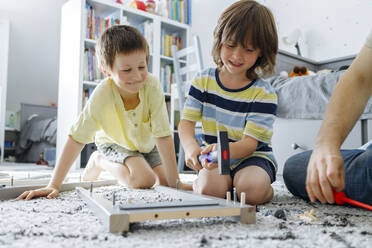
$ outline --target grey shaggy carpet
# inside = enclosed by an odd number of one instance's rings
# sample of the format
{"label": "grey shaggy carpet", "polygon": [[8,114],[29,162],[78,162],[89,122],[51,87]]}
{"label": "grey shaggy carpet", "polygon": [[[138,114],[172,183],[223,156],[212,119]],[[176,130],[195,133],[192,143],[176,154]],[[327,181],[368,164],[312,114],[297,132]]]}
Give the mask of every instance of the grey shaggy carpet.
{"label": "grey shaggy carpet", "polygon": [[[131,232],[125,232],[117,234],[107,233],[98,219],[78,196],[75,191],[61,193],[57,199],[36,199],[28,201],[0,201],[0,247],[153,247],[289,247],[372,247],[372,212],[352,207],[311,204],[296,198],[289,193],[283,183],[281,178],[273,184],[275,195],[272,201],[266,204],[257,206],[257,223],[253,225],[244,225],[230,218],[179,219],[136,223],[131,226]],[[117,186],[101,187],[99,191],[108,196],[113,189],[120,192],[118,198],[124,201],[128,195],[135,195],[135,199],[148,199],[145,194],[151,194],[151,190],[135,191]],[[168,197],[161,195],[153,198],[159,200]],[[312,210],[313,215],[307,215]]]}

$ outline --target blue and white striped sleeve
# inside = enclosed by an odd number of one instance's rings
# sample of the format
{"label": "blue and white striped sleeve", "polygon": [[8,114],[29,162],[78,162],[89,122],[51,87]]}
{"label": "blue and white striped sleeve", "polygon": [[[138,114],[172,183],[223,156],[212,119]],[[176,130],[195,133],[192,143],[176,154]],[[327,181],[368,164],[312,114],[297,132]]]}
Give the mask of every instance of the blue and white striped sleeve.
{"label": "blue and white striped sleeve", "polygon": [[277,96],[274,90],[270,86],[268,90],[262,90],[258,96],[255,100],[250,111],[247,116],[245,129],[244,130],[244,134],[252,137],[262,142],[267,143],[271,143],[271,139],[273,135],[273,125],[276,117],[277,109]]}
{"label": "blue and white striped sleeve", "polygon": [[197,74],[193,80],[192,84],[189,90],[188,94],[182,113],[182,119],[183,119],[196,122],[201,120],[202,118],[203,107],[204,97],[204,90],[202,84],[202,80],[200,74]]}

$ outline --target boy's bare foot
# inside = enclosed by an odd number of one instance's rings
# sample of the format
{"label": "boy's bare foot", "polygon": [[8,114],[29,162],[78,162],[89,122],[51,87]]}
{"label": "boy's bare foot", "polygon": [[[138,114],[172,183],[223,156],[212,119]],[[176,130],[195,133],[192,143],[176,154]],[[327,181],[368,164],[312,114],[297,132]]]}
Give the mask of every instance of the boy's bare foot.
{"label": "boy's bare foot", "polygon": [[196,194],[197,190],[197,183],[198,179],[196,179],[193,181],[192,188],[193,192],[195,192]]}
{"label": "boy's bare foot", "polygon": [[102,170],[102,169],[99,165],[100,160],[101,158],[101,154],[97,151],[96,151],[91,154],[91,155],[85,169],[84,170],[82,177],[82,180],[85,181],[96,181],[98,178]]}
{"label": "boy's bare foot", "polygon": [[179,189],[184,190],[192,191],[193,190],[193,186],[192,184],[179,182]]}

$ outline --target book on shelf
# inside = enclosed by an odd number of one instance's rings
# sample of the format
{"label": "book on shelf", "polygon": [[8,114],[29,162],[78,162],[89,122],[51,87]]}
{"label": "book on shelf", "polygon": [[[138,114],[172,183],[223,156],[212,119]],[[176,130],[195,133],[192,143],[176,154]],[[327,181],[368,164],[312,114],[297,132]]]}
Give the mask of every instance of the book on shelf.
{"label": "book on shelf", "polygon": [[[155,4],[160,5],[155,8],[157,12],[153,13],[159,15],[166,17],[171,20],[177,21],[181,23],[187,24],[191,24],[191,0],[164,0],[164,3],[159,1]],[[122,5],[123,4],[128,7],[131,7],[130,2],[129,0],[125,1],[122,1]],[[150,12],[148,13],[152,13],[154,12]]]}
{"label": "book on shelf", "polygon": [[182,37],[177,33],[169,33],[164,30],[162,30],[161,37],[162,46],[161,47],[161,52],[164,56],[171,57],[172,57],[172,45],[176,45],[178,50],[180,50],[182,47]]}
{"label": "book on shelf", "polygon": [[187,24],[191,24],[191,0],[167,0],[166,6],[168,13],[168,18],[179,22]]}
{"label": "book on shelf", "polygon": [[96,81],[100,80],[104,78],[104,74],[100,71],[97,63],[97,59],[95,53],[95,49],[93,48],[86,48],[84,51],[84,73],[83,77],[85,81]]}
{"label": "book on shelf", "polygon": [[96,15],[96,11],[95,8],[87,3],[85,9],[85,14],[84,12],[86,23],[87,23],[86,32],[86,38],[94,40],[98,38],[103,31],[111,26],[120,24],[120,19],[113,16],[105,17],[103,17]]}
{"label": "book on shelf", "polygon": [[174,70],[173,65],[167,64],[161,67],[160,80],[161,85],[162,83],[163,91],[166,93],[170,93],[171,91],[171,85],[173,81],[174,75]]}
{"label": "book on shelf", "polygon": [[89,99],[94,90],[94,87],[88,87],[84,89],[83,92],[83,97],[82,106],[84,107]]}

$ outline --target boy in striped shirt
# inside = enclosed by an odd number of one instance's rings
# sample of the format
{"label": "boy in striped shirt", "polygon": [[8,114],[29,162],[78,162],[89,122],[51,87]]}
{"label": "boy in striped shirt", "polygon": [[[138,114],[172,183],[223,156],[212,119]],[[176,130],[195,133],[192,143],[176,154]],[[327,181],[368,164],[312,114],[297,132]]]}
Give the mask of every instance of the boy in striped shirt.
{"label": "boy in striped shirt", "polygon": [[[277,34],[274,20],[270,10],[254,1],[248,0],[242,0],[235,3],[223,12],[214,31],[214,43],[212,54],[217,67],[207,69],[197,74],[193,81],[183,110],[182,117],[179,127],[179,136],[185,152],[185,160],[187,166],[199,172],[198,179],[194,181],[193,188],[195,192],[223,198],[228,191],[235,187],[239,196],[241,192],[246,192],[246,203],[253,204],[260,204],[271,200],[273,196],[273,191],[271,184],[275,179],[277,167],[272,151],[271,144],[272,130],[277,108],[277,97],[271,85],[259,78],[258,72],[262,75],[272,73],[275,63],[275,59],[278,48]],[[201,154],[205,154],[217,149],[217,135],[219,131],[228,131],[230,155],[230,175],[218,175],[217,163],[210,163],[204,159],[200,164],[197,157]],[[209,145],[202,150],[195,139],[195,123],[201,120],[204,139]]]}

